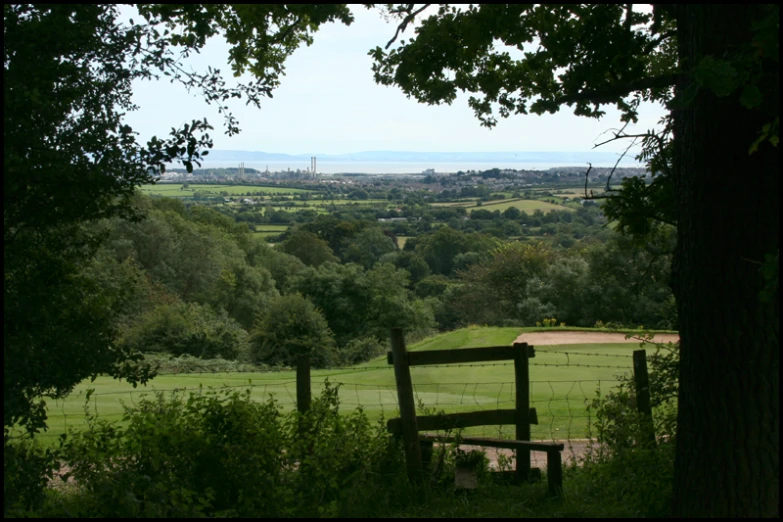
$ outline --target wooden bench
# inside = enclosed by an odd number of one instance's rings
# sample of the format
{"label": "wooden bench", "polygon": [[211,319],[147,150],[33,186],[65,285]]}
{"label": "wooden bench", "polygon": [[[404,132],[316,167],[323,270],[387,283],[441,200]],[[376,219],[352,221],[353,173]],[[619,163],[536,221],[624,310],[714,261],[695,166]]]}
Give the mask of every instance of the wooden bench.
{"label": "wooden bench", "polygon": [[459,438],[430,434],[419,434],[419,439],[422,446],[422,455],[425,462],[430,460],[435,442],[452,443],[459,441],[460,444],[518,450],[539,451],[547,453],[547,472],[548,494],[555,497],[562,493],[562,464],[561,453],[564,449],[564,443],[512,440],[476,437],[467,437]]}

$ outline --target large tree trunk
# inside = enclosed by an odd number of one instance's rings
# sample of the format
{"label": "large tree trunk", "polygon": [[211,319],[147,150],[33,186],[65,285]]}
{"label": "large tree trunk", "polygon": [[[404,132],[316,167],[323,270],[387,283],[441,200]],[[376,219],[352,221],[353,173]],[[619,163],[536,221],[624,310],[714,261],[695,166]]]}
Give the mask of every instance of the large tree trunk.
{"label": "large tree trunk", "polygon": [[[752,156],[748,149],[764,123],[769,123],[778,112],[777,99],[768,98],[763,109],[747,110],[740,105],[737,94],[720,98],[703,88],[693,102],[675,110],[675,177],[678,217],[678,244],[673,267],[673,286],[678,305],[681,341],[680,393],[673,503],[674,516],[778,516],[779,507],[779,302],[761,302],[759,294],[765,284],[757,263],[778,250],[779,186],[778,151],[766,143]],[[686,72],[708,54],[719,59],[751,40],[751,25],[760,13],[758,5],[681,5],[676,8],[680,64]],[[691,80],[682,78],[676,88],[681,96]],[[776,81],[765,95],[777,90]]]}

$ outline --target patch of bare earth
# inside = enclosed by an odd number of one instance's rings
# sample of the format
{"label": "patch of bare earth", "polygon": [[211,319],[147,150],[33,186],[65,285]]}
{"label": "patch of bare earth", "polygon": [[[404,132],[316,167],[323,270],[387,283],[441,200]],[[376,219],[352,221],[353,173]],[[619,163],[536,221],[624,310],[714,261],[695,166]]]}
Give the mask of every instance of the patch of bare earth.
{"label": "patch of bare earth", "polygon": [[[575,440],[554,441],[563,443],[565,447],[561,454],[563,465],[568,465],[584,457],[587,451],[588,443],[588,439],[573,439]],[[484,451],[489,461],[490,469],[499,470],[498,459],[500,455],[504,455],[508,458],[514,457],[514,451],[509,449],[491,448],[463,445],[459,447],[464,451],[479,450]],[[546,453],[543,452],[531,451],[531,466],[546,470]]]}

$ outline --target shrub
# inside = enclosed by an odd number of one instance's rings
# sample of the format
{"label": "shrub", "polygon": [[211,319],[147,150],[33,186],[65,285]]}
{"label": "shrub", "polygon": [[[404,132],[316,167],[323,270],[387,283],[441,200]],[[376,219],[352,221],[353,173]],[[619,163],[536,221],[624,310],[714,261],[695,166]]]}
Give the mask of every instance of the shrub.
{"label": "shrub", "polygon": [[299,463],[299,472],[294,475],[293,489],[298,506],[295,516],[365,516],[373,512],[383,512],[384,506],[406,502],[411,496],[405,473],[405,463],[400,444],[387,431],[382,419],[373,427],[360,407],[348,415],[340,415],[339,410],[338,387],[333,387],[327,382],[321,396],[313,401],[311,408],[305,415],[294,414],[291,418],[299,435],[291,437],[290,455]]}
{"label": "shrub", "polygon": [[322,313],[315,307],[311,301],[299,294],[274,298],[258,317],[251,337],[250,354],[252,362],[272,365],[295,366],[300,355],[309,355],[312,366],[318,368],[333,366],[336,362],[336,350],[333,335]]}
{"label": "shrub", "polygon": [[595,414],[595,420],[591,422],[590,429],[596,429],[597,444],[592,443],[580,469],[572,469],[567,483],[569,494],[593,504],[584,507],[587,517],[592,512],[605,516],[640,517],[666,517],[669,511],[674,465],[674,440],[676,433],[676,416],[678,344],[659,345],[656,353],[648,358],[651,400],[656,441],[654,445],[643,444],[649,424],[636,409],[636,390],[632,375],[619,376],[620,383],[617,389],[602,397],[598,395],[588,406],[588,411]]}
{"label": "shrub", "polygon": [[579,499],[580,516],[589,517],[641,517],[666,518],[669,514],[673,476],[674,444],[665,444],[651,449],[639,448],[609,455],[592,454],[578,467],[567,468],[564,482],[567,498]]}
{"label": "shrub", "polygon": [[[595,420],[590,427],[596,429],[598,443],[615,452],[636,446],[644,438],[645,422],[636,407],[636,392],[635,381],[631,375],[625,374],[618,377],[619,383],[615,390],[602,397],[599,392],[589,405],[589,410],[595,413]],[[649,386],[651,405],[653,409],[653,424],[658,443],[672,442],[676,434],[676,404],[678,389],[679,343],[657,344],[656,353],[648,357],[649,369]],[[638,338],[650,340],[651,336]]]}
{"label": "shrub", "polygon": [[47,483],[52,476],[55,465],[55,453],[50,449],[45,450],[35,446],[29,439],[12,440],[7,429],[4,433],[4,517],[16,517],[27,516],[34,510],[40,508],[44,500]]}
{"label": "shrub", "polygon": [[241,515],[258,514],[281,515],[279,499],[285,495],[281,476],[284,470],[286,434],[281,425],[277,406],[272,400],[262,403],[251,401],[249,390],[244,393],[229,391],[190,394],[187,398],[175,393],[168,399],[160,392],[152,399],[144,399],[135,407],[125,409],[125,427],[89,416],[89,430],[74,435],[63,447],[64,456],[78,482],[87,493],[84,505],[88,512],[79,516],[167,517],[185,517],[223,513]]}
{"label": "shrub", "polygon": [[385,349],[384,345],[378,341],[375,337],[369,336],[349,341],[343,348],[340,353],[340,357],[343,364],[348,365],[358,364],[369,360],[382,354]]}
{"label": "shrub", "polygon": [[161,305],[143,316],[135,326],[128,331],[123,340],[124,345],[141,352],[162,352],[177,355],[187,354],[203,358],[214,358],[235,359],[244,355],[247,351],[248,333],[222,310],[215,312],[210,307],[191,303],[179,303],[174,305]]}
{"label": "shrub", "polygon": [[237,372],[266,372],[274,369],[266,365],[257,365],[246,362],[235,360],[227,360],[222,358],[204,359],[185,354],[179,356],[175,356],[167,354],[146,354],[144,360],[152,365],[158,375],[175,374],[212,373]]}
{"label": "shrub", "polygon": [[71,436],[61,450],[81,490],[60,504],[60,513],[50,505],[48,515],[145,517],[244,516],[261,517],[369,515],[389,505],[403,504],[410,496],[404,472],[404,461],[400,446],[386,431],[382,423],[373,426],[360,409],[347,416],[339,413],[338,390],[327,383],[322,395],[314,399],[309,412],[283,415],[273,398],[261,403],[251,400],[250,391],[211,391],[185,396],[175,393],[168,398],[160,393],[125,410],[125,426],[90,417],[88,430]]}

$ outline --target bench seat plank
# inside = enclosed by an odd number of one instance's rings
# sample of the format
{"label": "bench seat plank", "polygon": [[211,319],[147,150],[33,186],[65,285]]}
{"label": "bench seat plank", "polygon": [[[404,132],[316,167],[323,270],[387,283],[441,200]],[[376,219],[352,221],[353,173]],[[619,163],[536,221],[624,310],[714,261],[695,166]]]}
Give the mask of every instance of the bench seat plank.
{"label": "bench seat plank", "polygon": [[[527,449],[535,451],[551,452],[564,450],[564,444],[551,442],[525,441],[501,439],[476,437],[464,437],[460,439],[460,444],[511,449]],[[455,442],[457,439],[453,437],[431,434],[419,434],[420,441],[443,442],[448,443]]]}

